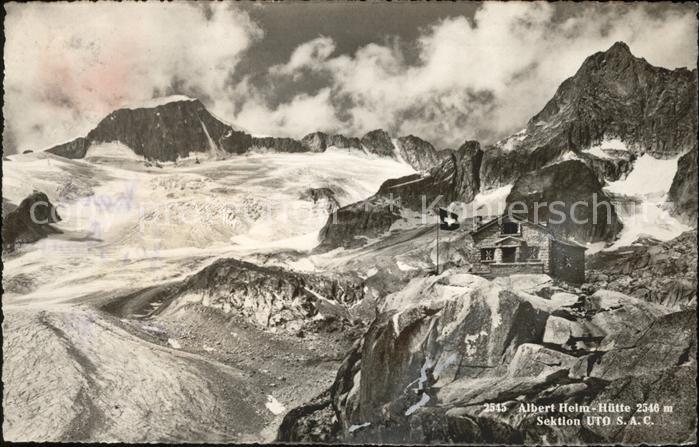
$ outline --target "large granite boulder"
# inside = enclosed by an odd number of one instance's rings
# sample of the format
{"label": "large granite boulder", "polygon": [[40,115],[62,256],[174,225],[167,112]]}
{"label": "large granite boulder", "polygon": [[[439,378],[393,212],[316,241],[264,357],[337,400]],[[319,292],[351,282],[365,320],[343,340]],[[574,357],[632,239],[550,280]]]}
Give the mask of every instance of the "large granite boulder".
{"label": "large granite boulder", "polygon": [[50,224],[58,223],[61,219],[56,208],[44,193],[36,191],[27,197],[15,208],[3,215],[2,235],[3,245],[3,251],[14,251],[18,245],[32,243],[44,238],[50,234],[61,232]]}
{"label": "large granite boulder", "polygon": [[603,191],[596,174],[583,163],[577,160],[569,160],[524,174],[518,178],[507,198],[507,203],[513,212],[526,212],[530,220],[538,222],[545,222],[554,234],[558,237],[576,240],[581,243],[613,240],[622,227],[613,204]]}
{"label": "large granite boulder", "polygon": [[[651,443],[694,442],[696,435],[695,375],[696,371],[696,316],[691,312],[669,313],[665,308],[624,295],[602,291],[591,296],[581,295],[575,304],[550,300],[521,291],[505,289],[478,277],[450,270],[439,276],[415,279],[402,290],[388,296],[380,313],[340,366],[334,385],[317,399],[287,414],[277,435],[279,441],[309,442],[321,436],[327,442],[359,443],[556,444],[639,442]],[[674,405],[672,414],[652,414],[653,423],[667,425],[653,431],[649,425],[630,421],[648,414],[636,413],[636,405]],[[543,424],[542,419],[582,420],[588,416],[607,416],[625,423],[608,426],[583,424]],[[552,320],[566,320],[569,338],[585,339],[575,347],[547,335]],[[612,408],[602,414],[602,403],[628,404],[632,410]],[[545,409],[522,410],[529,405]],[[596,410],[580,410],[585,405]]]}

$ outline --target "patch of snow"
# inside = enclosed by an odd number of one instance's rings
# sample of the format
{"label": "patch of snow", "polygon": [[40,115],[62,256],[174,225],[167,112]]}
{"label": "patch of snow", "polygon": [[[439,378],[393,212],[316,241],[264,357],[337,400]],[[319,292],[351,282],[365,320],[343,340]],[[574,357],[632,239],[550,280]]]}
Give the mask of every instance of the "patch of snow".
{"label": "patch of snow", "polygon": [[474,334],[469,334],[464,337],[464,341],[466,348],[465,354],[468,356],[472,356],[476,354],[477,350],[477,346],[476,341],[482,336],[486,336],[488,335],[486,331],[481,331],[480,333]]}
{"label": "patch of snow", "polygon": [[679,156],[671,159],[663,160],[654,158],[647,154],[645,154],[636,160],[632,170],[625,179],[610,183],[604,189],[617,194],[632,196],[652,196],[659,197],[665,195],[669,190],[677,170],[677,164]]}
{"label": "patch of snow", "polygon": [[634,211],[624,210],[617,207],[617,212],[624,226],[617,240],[610,246],[604,249],[605,251],[614,250],[620,247],[632,245],[638,238],[645,235],[650,236],[661,241],[666,241],[677,237],[682,233],[692,228],[676,220],[667,210],[662,209],[662,204],[649,201],[644,201],[637,205],[633,205]]}
{"label": "patch of snow", "polygon": [[118,142],[112,142],[108,143],[103,143],[93,144],[87,149],[84,161],[91,161],[96,158],[114,158],[139,161],[143,161],[143,157],[135,153],[130,147]]}
{"label": "patch of snow", "polygon": [[177,340],[170,338],[169,337],[167,341],[170,346],[175,349],[181,349],[181,345]]}
{"label": "patch of snow", "polygon": [[369,422],[364,422],[366,423],[359,424],[355,424],[351,425],[348,429],[348,432],[351,433],[357,430],[370,426],[372,424]]}
{"label": "patch of snow", "polygon": [[676,173],[679,156],[671,159],[664,160],[656,159],[646,153],[636,160],[633,169],[625,179],[610,183],[603,190],[617,196],[612,198],[617,212],[624,226],[618,239],[610,246],[603,250],[612,250],[631,244],[642,235],[651,236],[659,240],[664,241],[674,238],[691,229],[677,220],[666,210],[666,197]]}
{"label": "patch of snow", "polygon": [[457,358],[456,354],[451,354],[444,362],[440,361],[435,367],[433,374],[435,378],[438,378],[445,369],[455,363],[456,363],[457,359]]}
{"label": "patch of snow", "polygon": [[145,330],[147,331],[161,334],[166,332],[165,330],[159,327],[152,325],[142,325],[141,327]]}
{"label": "patch of snow", "polygon": [[427,370],[434,366],[434,361],[428,356],[427,356],[420,371],[420,376],[418,380],[418,390],[422,390],[425,389],[425,385],[428,379],[427,374]]}
{"label": "patch of snow", "polygon": [[494,216],[503,214],[506,209],[506,200],[513,186],[513,184],[500,187],[480,192],[476,195],[472,201],[468,203],[458,202],[453,202],[450,206],[450,211],[454,212],[462,218],[469,218],[477,216],[486,217]]}
{"label": "patch of snow", "polygon": [[430,397],[427,393],[423,393],[420,400],[419,401],[408,408],[405,413],[405,416],[408,416],[412,414],[420,408],[424,406],[430,401]]}
{"label": "patch of snow", "polygon": [[523,141],[527,136],[526,131],[527,129],[525,128],[512,135],[511,136],[497,142],[496,145],[500,147],[503,150],[509,152],[515,150],[517,147],[519,142]]}
{"label": "patch of snow", "polygon": [[416,270],[416,267],[414,267],[403,262],[399,260],[399,261],[396,262],[396,264],[399,270],[403,271],[407,271]]}
{"label": "patch of snow", "polygon": [[393,151],[395,159],[402,163],[408,164],[407,163],[403,158],[401,155],[400,150],[399,143],[397,138],[392,138],[391,140],[393,147]]}
{"label": "patch of snow", "polygon": [[169,96],[149,99],[138,102],[131,103],[127,105],[120,107],[126,109],[132,109],[153,108],[174,102],[187,101],[194,101],[197,99],[182,95],[173,95]]}
{"label": "patch of snow", "polygon": [[599,150],[600,152],[604,149],[617,150],[628,151],[630,150],[625,142],[618,138],[603,137],[605,138],[601,142],[596,144],[591,147],[591,150]]}
{"label": "patch of snow", "polygon": [[267,395],[267,401],[265,405],[268,410],[275,415],[279,415],[285,412],[286,409],[284,405],[282,404],[275,398],[271,395]]}
{"label": "patch of snow", "polygon": [[578,154],[573,151],[569,150],[568,150],[557,158],[555,162],[553,162],[549,164],[553,164],[565,161],[574,160],[581,160],[581,159]]}
{"label": "patch of snow", "polygon": [[378,273],[378,269],[376,267],[372,267],[368,270],[367,270],[365,274],[359,276],[363,279],[366,279],[373,276],[377,273]]}

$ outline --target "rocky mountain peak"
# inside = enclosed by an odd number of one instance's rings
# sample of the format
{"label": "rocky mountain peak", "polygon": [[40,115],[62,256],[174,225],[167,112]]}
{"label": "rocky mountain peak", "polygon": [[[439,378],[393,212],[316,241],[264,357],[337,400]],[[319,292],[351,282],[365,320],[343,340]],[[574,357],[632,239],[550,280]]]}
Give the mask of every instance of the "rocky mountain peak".
{"label": "rocky mountain peak", "polygon": [[550,142],[563,143],[575,149],[586,148],[606,138],[619,138],[637,153],[648,153],[659,158],[671,157],[685,152],[695,145],[697,129],[697,73],[683,68],[674,70],[653,66],[644,59],[635,57],[625,43],[617,42],[606,51],[593,54],[585,60],[574,76],[564,81],[544,108],[529,121],[527,128],[527,142],[534,147],[541,146]]}
{"label": "rocky mountain peak", "polygon": [[368,152],[382,156],[392,156],[394,153],[394,147],[391,138],[387,132],[381,129],[376,129],[365,134],[361,139],[361,143]]}
{"label": "rocky mountain peak", "polygon": [[611,56],[630,57],[634,57],[629,47],[625,42],[621,41],[617,41],[604,53]]}

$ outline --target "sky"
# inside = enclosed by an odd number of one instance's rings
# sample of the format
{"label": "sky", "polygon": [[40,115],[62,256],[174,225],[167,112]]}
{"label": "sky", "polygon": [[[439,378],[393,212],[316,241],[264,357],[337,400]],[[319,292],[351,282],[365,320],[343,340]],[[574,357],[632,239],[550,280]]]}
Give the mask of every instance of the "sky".
{"label": "sky", "polygon": [[528,119],[542,108],[561,82],[574,74],[587,56],[610,47],[616,41],[626,41],[634,54],[658,66],[695,68],[697,59],[697,13],[695,4],[494,2],[236,3],[108,3],[5,3],[5,79],[3,150],[7,153],[44,149],[85,134],[113,109],[150,98],[174,94],[197,97],[218,117],[256,135],[301,137],[315,130],[357,136],[381,127],[395,136],[413,134],[432,142],[437,148],[456,147],[468,139],[491,143],[524,128]]}

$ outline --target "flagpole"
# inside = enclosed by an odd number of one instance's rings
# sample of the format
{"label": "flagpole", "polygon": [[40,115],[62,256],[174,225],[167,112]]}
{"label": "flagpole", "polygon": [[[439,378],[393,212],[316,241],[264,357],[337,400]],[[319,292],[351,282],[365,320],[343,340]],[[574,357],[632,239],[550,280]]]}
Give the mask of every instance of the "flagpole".
{"label": "flagpole", "polygon": [[439,237],[441,222],[441,218],[439,222],[438,220],[437,229],[437,245],[436,260],[437,258],[436,267],[436,272],[438,276],[439,274]]}

